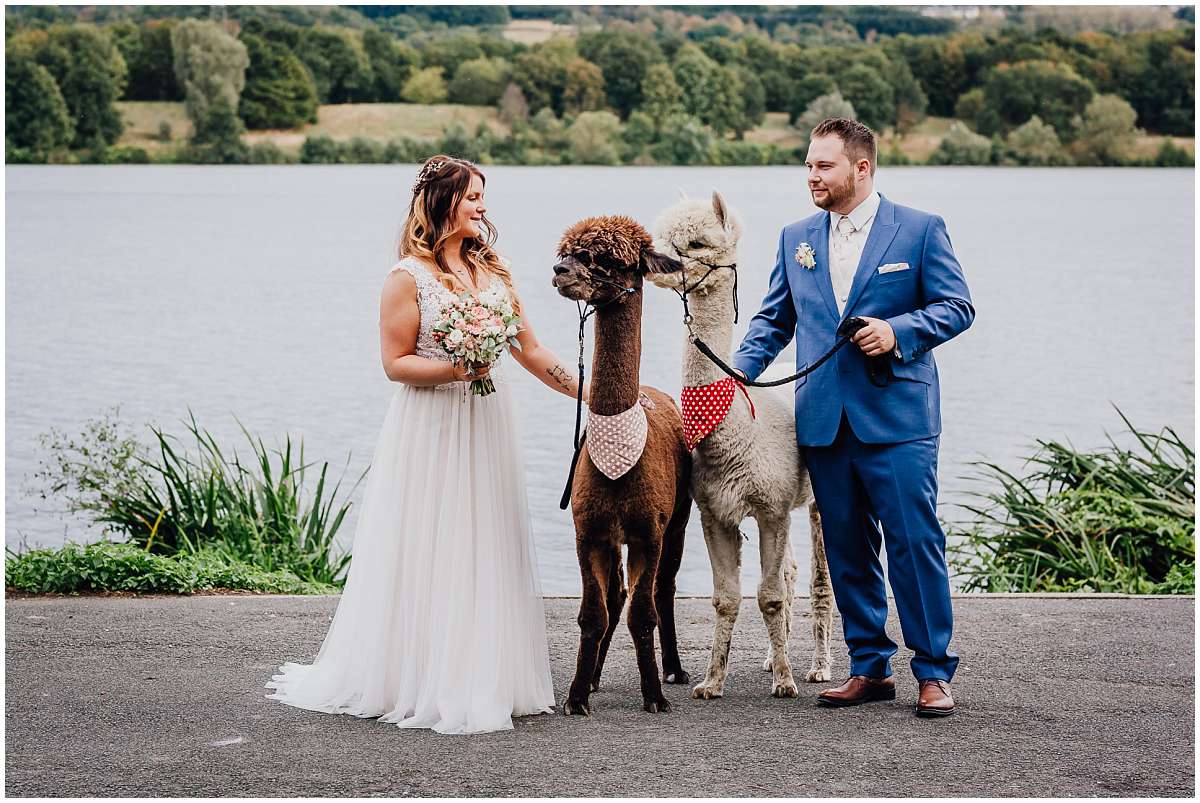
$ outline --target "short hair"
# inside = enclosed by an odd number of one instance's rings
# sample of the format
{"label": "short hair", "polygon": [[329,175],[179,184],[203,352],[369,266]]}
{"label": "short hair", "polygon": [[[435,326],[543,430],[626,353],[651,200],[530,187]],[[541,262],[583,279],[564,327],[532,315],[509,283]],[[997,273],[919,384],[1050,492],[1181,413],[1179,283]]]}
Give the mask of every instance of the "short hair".
{"label": "short hair", "polygon": [[842,141],[844,150],[853,163],[865,158],[869,160],[871,167],[871,174],[874,175],[877,162],[877,150],[875,134],[869,127],[855,120],[845,118],[831,117],[821,121],[811,132],[811,138],[823,136],[836,136]]}

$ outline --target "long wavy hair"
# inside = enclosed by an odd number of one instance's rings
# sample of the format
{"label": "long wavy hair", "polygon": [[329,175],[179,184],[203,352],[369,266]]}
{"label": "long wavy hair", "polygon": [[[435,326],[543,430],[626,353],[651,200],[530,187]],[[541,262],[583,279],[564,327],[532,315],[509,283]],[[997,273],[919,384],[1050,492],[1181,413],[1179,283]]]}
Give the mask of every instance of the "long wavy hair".
{"label": "long wavy hair", "polygon": [[[446,244],[453,233],[456,213],[469,188],[473,176],[478,176],[486,186],[486,178],[474,163],[444,155],[436,155],[426,161],[419,172],[400,240],[399,257],[416,256],[437,267],[436,278],[454,293],[466,293],[468,289],[450,270],[446,261]],[[460,256],[470,273],[472,281],[478,288],[480,275],[486,274],[501,281],[512,293],[513,287],[510,272],[492,246],[497,237],[497,231],[485,214],[481,221],[483,237],[466,237],[462,240]]]}

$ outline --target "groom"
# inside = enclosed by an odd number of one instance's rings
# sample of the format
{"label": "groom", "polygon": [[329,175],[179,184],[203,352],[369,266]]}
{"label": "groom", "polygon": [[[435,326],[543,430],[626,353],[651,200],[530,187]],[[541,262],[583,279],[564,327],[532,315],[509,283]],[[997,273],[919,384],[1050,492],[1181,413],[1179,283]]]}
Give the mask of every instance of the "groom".
{"label": "groom", "polygon": [[[784,228],[766,296],[734,358],[735,367],[754,380],[795,336],[798,369],[814,361],[834,345],[839,323],[857,315],[868,324],[831,360],[795,385],[796,431],[822,517],[827,558],[850,657],[850,679],[818,695],[819,704],[840,707],[896,698],[890,660],[898,648],[885,632],[888,605],[879,549],[886,542],[888,570],[906,646],[915,652],[910,666],[919,684],[916,714],[923,716],[949,716],[955,708],[949,685],[959,659],[950,649],[952,615],[943,532],[936,516],[938,442],[941,429],[938,375],[931,350],[968,328],[975,317],[970,295],[941,217],[895,204],[873,190],[877,146],[871,129],[855,121],[830,117],[814,128],[807,156],[808,184],[815,205],[825,211]],[[871,375],[871,358],[879,358],[890,369]]]}

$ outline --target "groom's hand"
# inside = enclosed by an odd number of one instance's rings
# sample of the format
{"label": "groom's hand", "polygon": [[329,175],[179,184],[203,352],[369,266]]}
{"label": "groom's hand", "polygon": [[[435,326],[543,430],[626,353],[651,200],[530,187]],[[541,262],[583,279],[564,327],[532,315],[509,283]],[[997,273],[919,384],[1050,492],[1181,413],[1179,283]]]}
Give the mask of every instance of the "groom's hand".
{"label": "groom's hand", "polygon": [[852,338],[852,342],[860,348],[866,356],[872,357],[892,352],[896,344],[895,334],[891,326],[887,321],[881,319],[859,316],[867,325],[860,329]]}

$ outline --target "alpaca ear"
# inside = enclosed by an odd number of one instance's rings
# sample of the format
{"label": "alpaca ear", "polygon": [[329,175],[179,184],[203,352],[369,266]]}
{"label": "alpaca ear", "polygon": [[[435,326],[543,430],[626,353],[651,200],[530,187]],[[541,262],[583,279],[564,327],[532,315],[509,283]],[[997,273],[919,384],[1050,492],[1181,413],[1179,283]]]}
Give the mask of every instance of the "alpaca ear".
{"label": "alpaca ear", "polygon": [[723,228],[728,228],[728,210],[722,197],[715,189],[712,196],[713,209],[719,221]]}
{"label": "alpaca ear", "polygon": [[683,269],[682,263],[666,255],[652,249],[648,249],[643,252],[642,265],[646,273],[664,274],[677,272]]}

